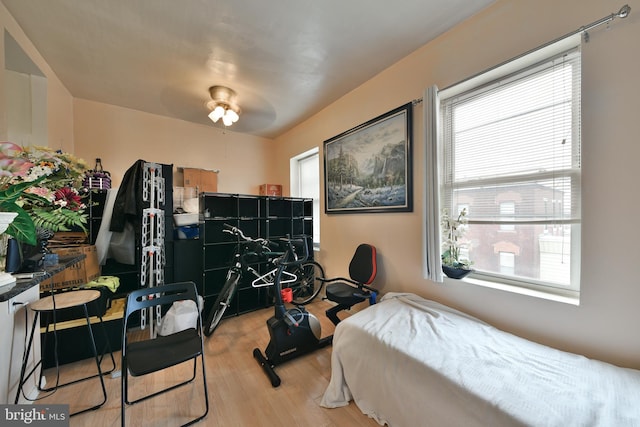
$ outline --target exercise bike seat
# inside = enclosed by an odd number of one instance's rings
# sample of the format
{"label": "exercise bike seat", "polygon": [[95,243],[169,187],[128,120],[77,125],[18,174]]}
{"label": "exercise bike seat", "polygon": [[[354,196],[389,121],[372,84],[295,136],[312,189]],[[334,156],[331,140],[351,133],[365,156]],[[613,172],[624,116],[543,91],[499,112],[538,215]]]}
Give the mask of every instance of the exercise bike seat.
{"label": "exercise bike seat", "polygon": [[345,283],[336,283],[327,287],[326,294],[326,298],[331,301],[341,304],[352,306],[361,302],[369,298],[368,291],[363,291]]}
{"label": "exercise bike seat", "polygon": [[376,277],[377,272],[376,249],[373,245],[367,244],[360,244],[356,249],[349,266],[349,271],[350,279],[345,278],[325,279],[324,281],[329,283],[326,288],[326,299],[337,303],[338,307],[330,310],[331,314],[326,314],[337,324],[334,314],[339,311],[351,308],[354,305],[364,301],[370,298],[372,293],[363,287],[363,285],[370,285]]}

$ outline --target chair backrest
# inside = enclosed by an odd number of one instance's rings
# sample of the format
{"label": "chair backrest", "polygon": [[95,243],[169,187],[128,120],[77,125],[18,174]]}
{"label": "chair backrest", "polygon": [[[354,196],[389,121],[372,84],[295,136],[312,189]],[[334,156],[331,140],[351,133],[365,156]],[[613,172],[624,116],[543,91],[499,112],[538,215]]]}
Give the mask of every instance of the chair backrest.
{"label": "chair backrest", "polygon": [[[130,315],[143,309],[160,305],[168,307],[175,301],[192,300],[198,305],[197,293],[195,283],[191,282],[181,282],[179,283],[167,284],[149,288],[144,288],[132,291],[128,295],[125,307],[124,324],[124,330],[126,331],[127,325]],[[152,295],[152,298],[144,298],[149,296]],[[198,316],[200,326],[201,320]]]}
{"label": "chair backrest", "polygon": [[373,245],[367,244],[359,244],[349,265],[349,272],[351,279],[361,284],[370,285],[376,277],[377,272],[376,249]]}

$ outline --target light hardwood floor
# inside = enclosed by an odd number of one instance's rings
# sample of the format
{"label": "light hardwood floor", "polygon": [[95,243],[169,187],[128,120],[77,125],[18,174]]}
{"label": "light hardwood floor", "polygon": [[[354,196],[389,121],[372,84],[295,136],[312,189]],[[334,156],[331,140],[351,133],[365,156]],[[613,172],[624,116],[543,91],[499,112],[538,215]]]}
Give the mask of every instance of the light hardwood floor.
{"label": "light hardwood floor", "polygon": [[[269,340],[265,322],[273,313],[273,309],[265,309],[224,320],[213,335],[205,341],[206,374],[209,391],[210,407],[208,417],[196,425],[224,426],[379,426],[375,421],[362,414],[352,401],[348,407],[332,409],[322,408],[319,403],[330,378],[331,346],[326,347],[275,368],[282,380],[280,387],[273,388],[262,369],[253,357],[252,352],[256,346],[263,351]],[[199,369],[196,382],[155,398],[127,407],[126,418],[127,426],[171,426],[183,424],[200,413],[204,407]],[[72,417],[70,426],[120,426],[120,378],[105,376],[108,400],[102,408]],[[99,402],[101,396],[99,381],[95,379],[61,388],[38,403],[69,403],[71,413]],[[185,375],[189,375],[192,365],[188,364],[171,370],[134,379],[130,382],[133,392],[159,387]],[[91,359],[61,366],[61,382],[95,372],[95,362]],[[323,313],[330,303],[316,301],[307,307],[321,321],[323,336],[333,334],[334,327]],[[120,352],[116,352],[117,369],[119,369]],[[108,368],[110,362],[105,360],[102,365]]]}

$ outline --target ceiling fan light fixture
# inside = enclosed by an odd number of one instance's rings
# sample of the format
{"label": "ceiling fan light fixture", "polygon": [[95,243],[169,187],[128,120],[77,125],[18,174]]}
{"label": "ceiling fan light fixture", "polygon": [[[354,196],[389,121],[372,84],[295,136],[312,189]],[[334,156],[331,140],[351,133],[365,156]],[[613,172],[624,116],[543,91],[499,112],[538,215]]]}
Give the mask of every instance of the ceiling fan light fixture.
{"label": "ceiling fan light fixture", "polygon": [[234,110],[230,109],[226,111],[225,116],[225,117],[229,117],[232,122],[233,123],[237,122],[239,118],[239,116]]}
{"label": "ceiling fan light fixture", "polygon": [[209,117],[214,123],[224,116],[225,112],[225,108],[220,105],[218,105],[210,112]]}
{"label": "ceiling fan light fixture", "polygon": [[222,119],[224,126],[230,126],[239,120],[240,109],[236,103],[236,94],[232,89],[222,86],[213,86],[209,88],[209,90],[212,100],[207,103],[207,106],[211,111],[208,116],[216,124],[218,120]]}

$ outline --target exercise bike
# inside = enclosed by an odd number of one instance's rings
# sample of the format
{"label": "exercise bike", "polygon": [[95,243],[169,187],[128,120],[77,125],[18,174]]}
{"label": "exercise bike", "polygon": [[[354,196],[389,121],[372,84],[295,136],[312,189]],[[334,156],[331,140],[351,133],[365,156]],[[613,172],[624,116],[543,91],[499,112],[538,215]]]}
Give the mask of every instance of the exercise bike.
{"label": "exercise bike", "polygon": [[274,310],[274,316],[266,321],[270,337],[270,341],[263,354],[257,347],[253,351],[253,355],[269,378],[273,387],[278,387],[282,381],[273,368],[285,362],[331,344],[333,336],[321,338],[321,326],[319,320],[302,306],[297,306],[289,309],[285,308],[285,302],[291,302],[290,296],[283,300],[282,283],[281,278],[286,268],[304,263],[308,257],[308,246],[305,238],[300,241],[305,253],[301,259],[297,259],[294,242],[288,237],[285,242],[287,247],[284,254],[276,261],[277,267],[274,280],[275,299]]}

